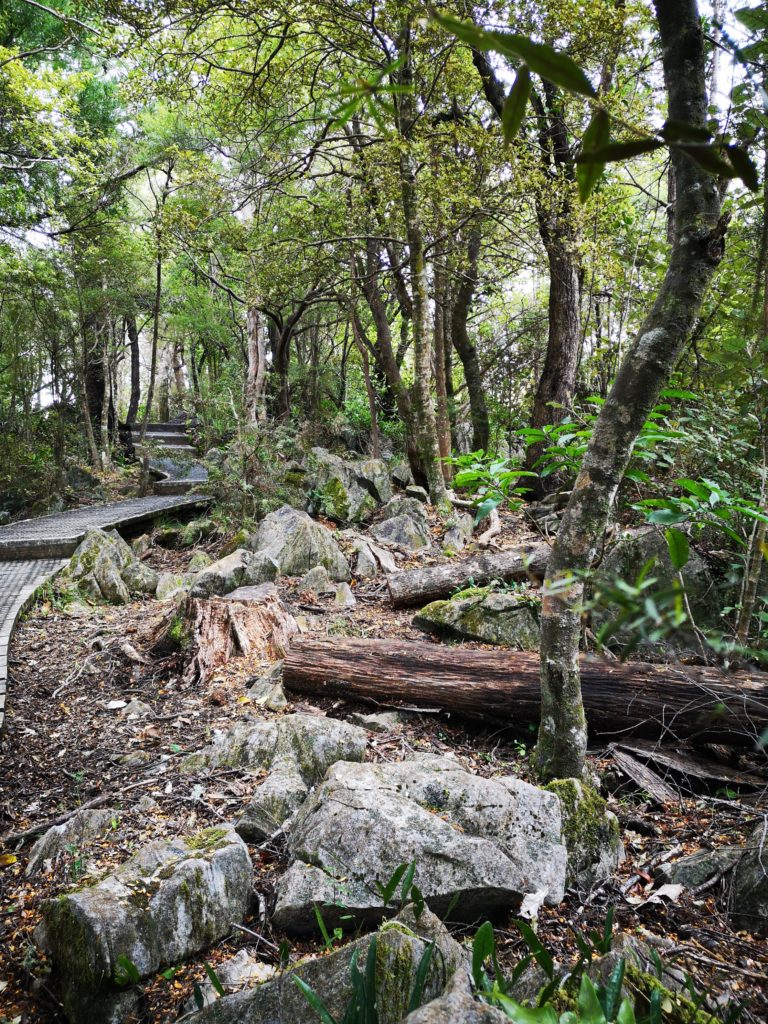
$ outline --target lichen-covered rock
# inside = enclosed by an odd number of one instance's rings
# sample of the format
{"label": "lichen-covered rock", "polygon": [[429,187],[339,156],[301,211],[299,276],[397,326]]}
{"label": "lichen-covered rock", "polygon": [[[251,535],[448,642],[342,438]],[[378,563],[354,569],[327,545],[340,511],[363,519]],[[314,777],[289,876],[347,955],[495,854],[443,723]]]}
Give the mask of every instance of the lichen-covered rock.
{"label": "lichen-covered rock", "polygon": [[113,530],[89,529],[71,559],[61,578],[74,584],[81,595],[96,603],[129,604],[132,595],[154,594],[157,584],[157,576],[152,569],[139,561],[131,547]]}
{"label": "lichen-covered rock", "polygon": [[187,592],[194,583],[196,576],[190,573],[185,573],[179,574],[166,572],[159,574],[155,597],[158,601],[165,602]]}
{"label": "lichen-covered rock", "polygon": [[319,565],[309,570],[301,580],[299,586],[300,590],[308,592],[316,596],[319,596],[331,593],[335,593],[336,589],[335,585],[331,580],[327,570],[324,565]]}
{"label": "lichen-covered rock", "polygon": [[409,515],[422,520],[427,521],[427,510],[424,504],[416,499],[398,494],[393,497],[381,510],[377,518],[380,522],[401,515]]}
{"label": "lichen-covered rock", "polygon": [[624,853],[617,817],[608,809],[604,799],[589,786],[575,779],[565,779],[552,782],[546,786],[547,790],[556,794],[560,802],[563,823],[562,834],[568,853],[567,883],[583,888],[588,888],[596,882],[612,877],[624,857]]}
{"label": "lichen-covered rock", "polygon": [[402,1024],[509,1024],[509,1017],[501,1010],[478,1001],[473,995],[470,977],[465,969],[459,969],[455,973],[445,993],[406,1016]]}
{"label": "lichen-covered rock", "polygon": [[83,851],[89,841],[108,830],[114,817],[114,812],[107,809],[79,810],[75,815],[63,824],[51,827],[32,847],[26,869],[26,875],[30,876],[44,869],[46,864],[61,854],[73,850],[78,850],[78,856],[82,857]]}
{"label": "lichen-covered rock", "polygon": [[334,602],[335,606],[341,609],[347,610],[355,607],[357,603],[356,599],[348,583],[340,583],[335,591]]}
{"label": "lichen-covered rock", "polygon": [[198,550],[193,553],[187,567],[187,572],[192,573],[197,573],[209,567],[214,562],[205,550]]}
{"label": "lichen-covered rock", "polygon": [[408,514],[403,514],[387,519],[371,528],[371,534],[380,542],[389,544],[403,551],[411,552],[431,547],[431,539],[425,521],[419,517]]}
{"label": "lichen-covered rock", "polygon": [[414,499],[424,504],[429,504],[429,492],[424,488],[414,484],[413,484],[407,486],[405,489],[405,493],[406,497]]}
{"label": "lichen-covered rock", "polygon": [[473,537],[474,523],[473,517],[467,513],[456,514],[449,522],[442,540],[442,546],[445,554],[454,554],[463,550]]}
{"label": "lichen-covered rock", "polygon": [[313,907],[317,902],[327,906],[326,922],[343,927],[358,921],[376,922],[385,910],[373,882],[385,882],[400,863],[416,862],[415,880],[429,906],[438,914],[453,906],[452,916],[468,920],[517,908],[525,894],[543,892],[546,903],[557,904],[563,897],[567,855],[561,840],[561,808],[556,796],[511,777],[484,779],[465,771],[449,758],[425,757],[414,761],[378,764],[337,763],[300,810],[288,836],[292,863],[279,883],[274,920],[276,926],[300,935],[317,929]]}
{"label": "lichen-covered rock", "polygon": [[291,576],[304,574],[310,569],[318,565],[324,566],[333,580],[346,582],[351,576],[349,565],[331,532],[328,528],[312,520],[310,516],[287,505],[265,517],[255,534],[250,538],[249,546],[273,559],[283,574]]}
{"label": "lichen-covered rock", "polygon": [[734,870],[731,897],[731,916],[735,927],[759,934],[768,934],[768,830],[764,819],[749,836],[741,857]]}
{"label": "lichen-covered rock", "polygon": [[300,807],[312,787],[322,779],[329,767],[337,761],[363,761],[368,740],[364,729],[344,722],[317,715],[294,714],[271,720],[249,719],[238,723],[228,731],[215,733],[213,743],[202,751],[185,759],[185,770],[222,766],[247,768],[255,772],[269,770],[263,782],[255,789],[251,801],[236,826],[239,833],[250,841],[262,840],[273,834]]}
{"label": "lichen-covered rock", "polygon": [[190,590],[190,595],[194,598],[205,598],[225,595],[238,588],[258,585],[276,580],[278,573],[278,566],[274,559],[264,552],[255,552],[244,549],[238,549],[231,554],[213,563],[198,574]]}
{"label": "lichen-covered rock", "polygon": [[282,685],[283,667],[283,660],[277,662],[260,677],[251,681],[247,694],[248,698],[252,703],[273,711],[283,710],[289,703]]}
{"label": "lichen-covered rock", "polygon": [[[216,966],[216,975],[221,987],[226,994],[253,988],[270,980],[278,971],[274,965],[260,961],[246,950],[242,948],[238,953]],[[210,980],[206,979],[199,987],[204,1007],[213,1006],[220,997]],[[199,1008],[193,996],[184,1006],[186,1013],[193,1013]]]}
{"label": "lichen-covered rock", "polygon": [[140,560],[135,560],[123,569],[121,577],[129,592],[133,596],[155,596],[157,589],[159,577],[157,572]]}
{"label": "lichen-covered rock", "polygon": [[355,568],[355,576],[359,578],[373,578],[377,575],[378,567],[376,559],[370,546],[365,541],[357,540],[353,546],[356,553]]}
{"label": "lichen-covered rock", "polygon": [[414,482],[410,467],[406,461],[396,463],[391,466],[390,475],[393,483],[400,488],[404,489]]}
{"label": "lichen-covered rock", "polygon": [[311,455],[311,469],[307,479],[316,511],[338,522],[362,522],[379,506],[388,501],[392,494],[391,484],[385,463],[380,460],[345,460],[321,448],[313,448]]}
{"label": "lichen-covered rock", "polygon": [[[343,1020],[352,995],[351,960],[356,957],[359,970],[364,971],[372,937],[368,934],[323,957],[304,961],[284,973],[280,978],[248,990],[225,996],[209,1007],[188,1018],[189,1024],[308,1024],[317,1017],[292,978],[298,977],[318,995],[334,1019]],[[426,909],[417,920],[409,907],[401,914],[383,924],[376,934],[375,978],[379,1024],[400,1024],[408,1010],[418,971],[428,944],[434,942],[434,951],[430,959],[423,990],[422,1000],[430,1001],[439,995],[464,963],[463,950],[437,918]]]}
{"label": "lichen-covered rock", "polygon": [[209,946],[228,933],[233,922],[240,922],[249,908],[252,886],[252,867],[246,846],[230,828],[208,829],[191,837],[151,843],[97,884],[46,902],[43,907],[43,941],[59,982],[65,1011],[71,1024],[101,1024],[114,1019],[114,997],[120,997],[121,963],[130,962],[141,979],[149,976],[165,966],[175,964]]}
{"label": "lichen-covered rock", "polygon": [[427,631],[458,638],[476,640],[522,650],[537,650],[539,642],[539,623],[530,605],[521,601],[515,594],[496,593],[486,588],[470,588],[447,600],[435,601],[424,607],[412,620],[415,625]]}

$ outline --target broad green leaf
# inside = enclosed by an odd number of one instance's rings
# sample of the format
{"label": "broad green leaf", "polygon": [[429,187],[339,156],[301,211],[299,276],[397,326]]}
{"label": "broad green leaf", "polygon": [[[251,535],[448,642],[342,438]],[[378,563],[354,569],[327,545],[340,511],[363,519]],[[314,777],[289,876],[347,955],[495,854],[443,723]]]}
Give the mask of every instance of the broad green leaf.
{"label": "broad green leaf", "polygon": [[636,1024],[634,1009],[630,1000],[625,998],[620,1005],[616,1018],[616,1024]]}
{"label": "broad green leaf", "polygon": [[660,133],[667,141],[674,142],[709,142],[713,135],[705,128],[682,121],[672,119],[666,121]]}
{"label": "broad green leaf", "polygon": [[430,942],[426,947],[419,962],[414,981],[414,985],[411,994],[408,1007],[408,1013],[416,1010],[421,1006],[423,997],[424,990],[435,947],[434,942]]}
{"label": "broad green leaf", "polygon": [[475,986],[480,991],[483,986],[483,967],[486,961],[493,953],[495,946],[495,939],[491,923],[487,921],[480,926],[475,935],[472,947],[472,975]]}
{"label": "broad green leaf", "polygon": [[551,1005],[533,1008],[524,1006],[508,996],[498,993],[494,999],[504,1011],[508,1018],[516,1024],[559,1024],[556,1012]]}
{"label": "broad green leaf", "polygon": [[688,478],[680,478],[675,481],[681,488],[694,496],[704,500],[708,500],[711,489],[704,484]]}
{"label": "broad green leaf", "polygon": [[501,121],[505,142],[510,143],[518,133],[529,101],[532,86],[530,70],[523,64],[518,71],[513,85],[505,102],[502,112]]}
{"label": "broad green leaf", "polygon": [[[610,135],[610,122],[609,115],[603,108],[599,108],[594,114],[584,134],[582,145],[582,153],[588,153],[603,148],[608,144]],[[577,163],[576,174],[580,199],[582,203],[587,199],[604,172],[604,163],[595,161]]]}
{"label": "broad green leaf", "polygon": [[337,1024],[337,1022],[315,991],[300,978],[294,974],[293,980],[297,987],[302,993],[323,1024]]}
{"label": "broad green leaf", "polygon": [[596,91],[583,71],[574,60],[567,55],[546,44],[535,42],[526,36],[498,31],[490,31],[479,28],[474,22],[456,18],[449,15],[435,14],[434,18],[441,26],[461,40],[478,50],[498,52],[508,57],[524,61],[532,71],[551,82],[575,93],[592,97],[596,96]]}
{"label": "broad green leaf", "polygon": [[660,525],[675,525],[684,521],[689,517],[687,512],[677,512],[671,509],[664,508],[653,511],[648,516],[648,522]]}
{"label": "broad green leaf", "polygon": [[735,169],[731,163],[723,158],[719,149],[713,145],[695,144],[679,144],[675,147],[686,154],[708,173],[721,177],[730,178],[737,176]]}
{"label": "broad green leaf", "polygon": [[606,1018],[598,998],[594,984],[588,976],[582,975],[578,998],[578,1007],[582,1024],[605,1024]]}
{"label": "broad green leaf", "polygon": [[687,536],[681,531],[675,528],[671,528],[665,531],[665,536],[672,564],[676,571],[680,571],[688,562],[690,554],[690,546]]}
{"label": "broad green leaf", "polygon": [[576,159],[576,164],[592,162],[602,164],[627,159],[662,148],[664,144],[658,140],[650,137],[624,142],[609,143],[591,152],[580,154]]}
{"label": "broad green leaf", "polygon": [[204,969],[214,989],[219,997],[223,997],[225,993],[223,986],[214,968],[207,962],[204,962]]}
{"label": "broad green leaf", "polygon": [[743,147],[733,144],[728,144],[726,149],[729,159],[740,179],[749,190],[756,191],[759,186],[759,178],[757,169],[747,151]]}
{"label": "broad green leaf", "polygon": [[554,961],[549,951],[545,949],[532,927],[526,922],[518,919],[515,923],[523,938],[536,961],[545,973],[548,979],[554,978]]}

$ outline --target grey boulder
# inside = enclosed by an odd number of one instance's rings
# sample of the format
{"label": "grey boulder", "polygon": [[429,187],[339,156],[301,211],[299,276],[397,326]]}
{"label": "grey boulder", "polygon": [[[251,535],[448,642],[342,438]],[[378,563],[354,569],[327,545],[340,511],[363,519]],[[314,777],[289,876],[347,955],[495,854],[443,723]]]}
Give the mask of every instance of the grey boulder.
{"label": "grey boulder", "polygon": [[367,736],[365,730],[351,724],[322,716],[298,713],[270,720],[249,719],[238,723],[228,731],[215,734],[213,743],[202,751],[185,759],[183,767],[187,770],[222,766],[245,768],[254,772],[267,770],[267,775],[254,792],[250,802],[236,826],[239,833],[249,841],[260,841],[274,834],[303,803],[310,791],[324,776],[329,767],[337,761],[362,761],[366,752]]}
{"label": "grey boulder", "polygon": [[107,831],[114,816],[114,811],[102,809],[92,809],[79,811],[65,823],[50,828],[44,834],[32,847],[26,869],[26,875],[30,876],[44,869],[47,862],[53,861],[56,857],[72,849],[76,850],[81,858],[88,841]]}
{"label": "grey boulder", "polygon": [[471,981],[466,969],[460,968],[455,973],[447,989],[443,995],[405,1016],[403,1024],[509,1024],[509,1017],[500,1010],[476,1000],[473,995]]}
{"label": "grey boulder", "polygon": [[298,935],[316,930],[314,904],[327,904],[326,920],[334,925],[348,926],[350,920],[378,922],[386,909],[373,882],[385,883],[400,864],[416,861],[415,880],[429,906],[438,914],[452,905],[454,916],[469,920],[518,907],[526,893],[541,893],[546,902],[557,905],[563,897],[568,853],[561,841],[561,815],[558,797],[511,777],[484,779],[463,770],[449,758],[426,757],[419,760],[379,764],[336,763],[298,813],[290,831],[289,842],[292,863],[278,885],[274,924]]}
{"label": "grey boulder", "polygon": [[69,564],[62,575],[62,579],[71,581],[84,596],[99,603],[118,604],[129,604],[132,597],[155,593],[158,578],[154,570],[140,562],[130,546],[113,530],[88,529],[84,538],[72,556]]}
{"label": "grey boulder", "polygon": [[314,510],[338,522],[362,522],[379,506],[386,503],[392,497],[392,488],[385,462],[376,459],[360,460],[346,460],[321,448],[313,448],[311,455],[311,471],[307,479],[313,499]]}
{"label": "grey boulder", "polygon": [[286,505],[265,517],[252,537],[249,546],[273,559],[283,574],[291,576],[301,575],[318,565],[324,566],[334,581],[348,581],[351,576],[349,564],[329,529],[311,519],[309,515]]}
{"label": "grey boulder", "polygon": [[[248,990],[225,996],[209,1007],[187,1018],[189,1024],[306,1024],[318,1018],[293,979],[298,977],[319,996],[335,1020],[344,1018],[352,996],[351,963],[356,956],[359,971],[364,971],[373,936],[368,934],[322,957],[301,962],[274,980]],[[434,943],[434,951],[430,958],[423,989],[422,999],[429,1001],[440,995],[456,972],[463,969],[463,950],[437,918],[426,909],[417,919],[411,909],[407,908],[395,918],[383,924],[376,934],[375,978],[379,1024],[400,1024],[407,1012],[419,968],[429,943]]]}
{"label": "grey boulder", "polygon": [[229,828],[208,829],[191,837],[151,843],[96,885],[47,901],[43,906],[42,940],[60,984],[64,1009],[71,1024],[99,1024],[116,1019],[116,1009],[128,999],[119,989],[128,962],[141,979],[196,953],[228,934],[233,922],[240,922],[249,908],[252,886],[252,866],[245,843]]}
{"label": "grey boulder", "polygon": [[761,935],[768,934],[768,826],[765,818],[751,834],[748,839],[741,857],[734,870],[731,897],[731,918],[736,927]]}
{"label": "grey boulder", "polygon": [[198,574],[190,590],[190,596],[197,598],[226,595],[238,588],[254,586],[274,581],[278,574],[278,565],[268,554],[246,550],[241,548],[213,563]]}
{"label": "grey boulder", "polygon": [[410,514],[401,514],[387,519],[371,528],[371,535],[381,543],[385,543],[405,552],[413,552],[431,547],[431,539],[425,521],[421,517]]}

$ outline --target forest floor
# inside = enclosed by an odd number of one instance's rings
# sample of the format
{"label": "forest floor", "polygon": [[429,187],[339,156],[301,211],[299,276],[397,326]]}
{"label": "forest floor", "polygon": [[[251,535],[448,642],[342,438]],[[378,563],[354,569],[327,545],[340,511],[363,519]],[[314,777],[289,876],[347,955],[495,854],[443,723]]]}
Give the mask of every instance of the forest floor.
{"label": "forest floor", "polygon": [[[181,774],[181,759],[207,744],[212,732],[248,715],[272,715],[249,704],[245,689],[253,671],[235,659],[205,685],[183,683],[177,654],[145,664],[130,660],[121,649],[127,640],[137,651],[163,614],[163,606],[151,600],[72,615],[48,591],[17,629],[11,652],[9,697],[11,705],[0,768],[0,841],[8,852],[0,858],[0,1024],[52,1024],[63,1020],[57,999],[45,982],[45,963],[32,938],[43,901],[89,876],[121,863],[148,841],[235,820],[248,801],[254,776],[233,768]],[[766,812],[766,801],[752,793],[747,800],[729,790],[681,791],[679,801],[660,808],[629,783],[615,785],[607,801],[620,820],[626,856],[616,878],[589,891],[569,890],[562,905],[539,912],[539,936],[564,965],[578,959],[573,928],[603,930],[609,905],[615,906],[614,930],[636,935],[655,946],[664,960],[689,973],[699,991],[709,991],[719,1006],[743,1001],[745,1021],[768,1020],[768,940],[733,931],[727,917],[728,892],[725,881],[696,896],[687,890],[674,899],[655,895],[653,868],[664,860],[705,847],[739,845]],[[370,760],[400,760],[419,750],[455,754],[464,767],[485,776],[511,774],[534,781],[530,755],[534,734],[506,728],[470,729],[442,715],[410,711],[396,730],[370,735]],[[382,582],[355,586],[356,608],[307,611],[325,602],[299,593],[297,580],[281,579],[278,587],[308,637],[355,636],[426,640],[411,623],[412,613],[392,611]],[[273,933],[264,921],[245,922],[264,939],[239,931],[169,978],[159,975],[148,988],[145,1020],[157,1023],[175,1020],[205,974],[204,961],[214,966],[244,947],[274,965],[282,935]],[[60,815],[95,800],[114,811],[113,827],[104,838],[72,848],[53,864],[51,873],[24,877],[31,841],[7,843],[8,837],[49,824]],[[282,847],[251,846],[256,887],[269,909],[286,858]],[[512,919],[500,922],[498,934],[503,963],[510,967],[526,952]],[[285,710],[338,717],[358,709],[340,700],[296,701]],[[145,561],[160,571],[182,571],[191,554],[151,547]],[[120,716],[123,705],[135,697],[151,706],[151,716],[128,720]],[[613,768],[608,750],[595,749],[589,754],[598,773]],[[320,944],[293,943],[291,957],[323,952]],[[520,523],[509,519],[501,543],[504,547],[520,529]],[[215,558],[222,538],[206,546]],[[456,927],[457,938],[472,932]]]}

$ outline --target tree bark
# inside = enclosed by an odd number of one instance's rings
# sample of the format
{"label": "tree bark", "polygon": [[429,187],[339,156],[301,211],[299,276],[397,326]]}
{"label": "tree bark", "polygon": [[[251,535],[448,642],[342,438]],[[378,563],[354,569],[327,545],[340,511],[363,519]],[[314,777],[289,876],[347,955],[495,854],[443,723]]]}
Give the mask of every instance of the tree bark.
{"label": "tree bark", "polygon": [[487,451],[490,437],[489,416],[486,402],[483,375],[475,346],[470,339],[467,327],[468,316],[478,279],[478,263],[481,241],[481,228],[477,226],[472,229],[467,245],[467,267],[462,269],[460,282],[454,293],[450,315],[451,341],[462,363],[469,401],[473,432],[473,449]]}
{"label": "tree bark", "polygon": [[129,403],[127,414],[127,422],[129,426],[133,426],[136,420],[140,399],[140,355],[139,336],[135,317],[131,315],[126,318],[125,322],[130,352],[131,381]]}
{"label": "tree bark", "polygon": [[399,77],[406,90],[399,98],[398,128],[401,138],[399,150],[399,174],[402,205],[408,244],[408,263],[410,268],[414,361],[414,383],[412,393],[412,406],[414,434],[432,501],[438,505],[447,503],[447,494],[441,466],[436,433],[436,417],[431,393],[432,371],[432,342],[429,317],[429,291],[424,240],[419,209],[416,178],[416,157],[414,151],[413,131],[416,120],[416,97],[413,90],[411,39],[411,26],[407,23],[402,34],[403,67]]}
{"label": "tree bark", "polygon": [[422,606],[428,602],[450,596],[456,590],[469,585],[483,586],[495,579],[506,581],[529,578],[541,580],[544,576],[551,549],[546,543],[505,550],[495,554],[483,554],[457,562],[396,572],[387,576],[387,583],[392,607],[397,608]]}
{"label": "tree bark", "polygon": [[[447,342],[446,315],[448,281],[445,269],[436,262],[434,273],[434,325],[433,332],[434,350],[433,354],[436,397],[436,422],[437,438],[441,469],[445,483],[449,485],[452,475],[448,460],[451,454],[451,428],[448,404],[445,351]],[[441,253],[436,260],[444,259]]]}
{"label": "tree bark", "polygon": [[[523,726],[540,720],[539,664],[535,653],[481,650],[396,640],[365,640],[336,637],[331,641],[294,639],[284,662],[283,681],[286,688],[302,694],[387,703],[393,701],[434,708],[489,724]],[[689,737],[724,740],[735,745],[752,746],[768,723],[768,674],[758,672],[729,675],[717,669],[611,662],[584,656],[581,665],[593,743],[631,733],[656,739]]]}
{"label": "tree bark", "polygon": [[264,395],[266,383],[266,348],[261,314],[254,304],[247,311],[247,373],[245,395],[246,414],[249,422],[259,423],[265,420]]}
{"label": "tree bark", "polygon": [[[695,321],[705,291],[722,256],[726,220],[720,220],[720,197],[717,182],[680,150],[671,151],[677,188],[675,210],[676,233],[668,268],[655,303],[623,361],[613,387],[601,411],[557,535],[548,567],[542,610],[540,651],[542,698],[537,757],[539,772],[545,778],[582,776],[587,735],[580,678],[579,653],[583,575],[594,559],[636,438],[677,361]],[[670,119],[703,128],[707,116],[703,40],[696,0],[654,0],[660,31]]]}

